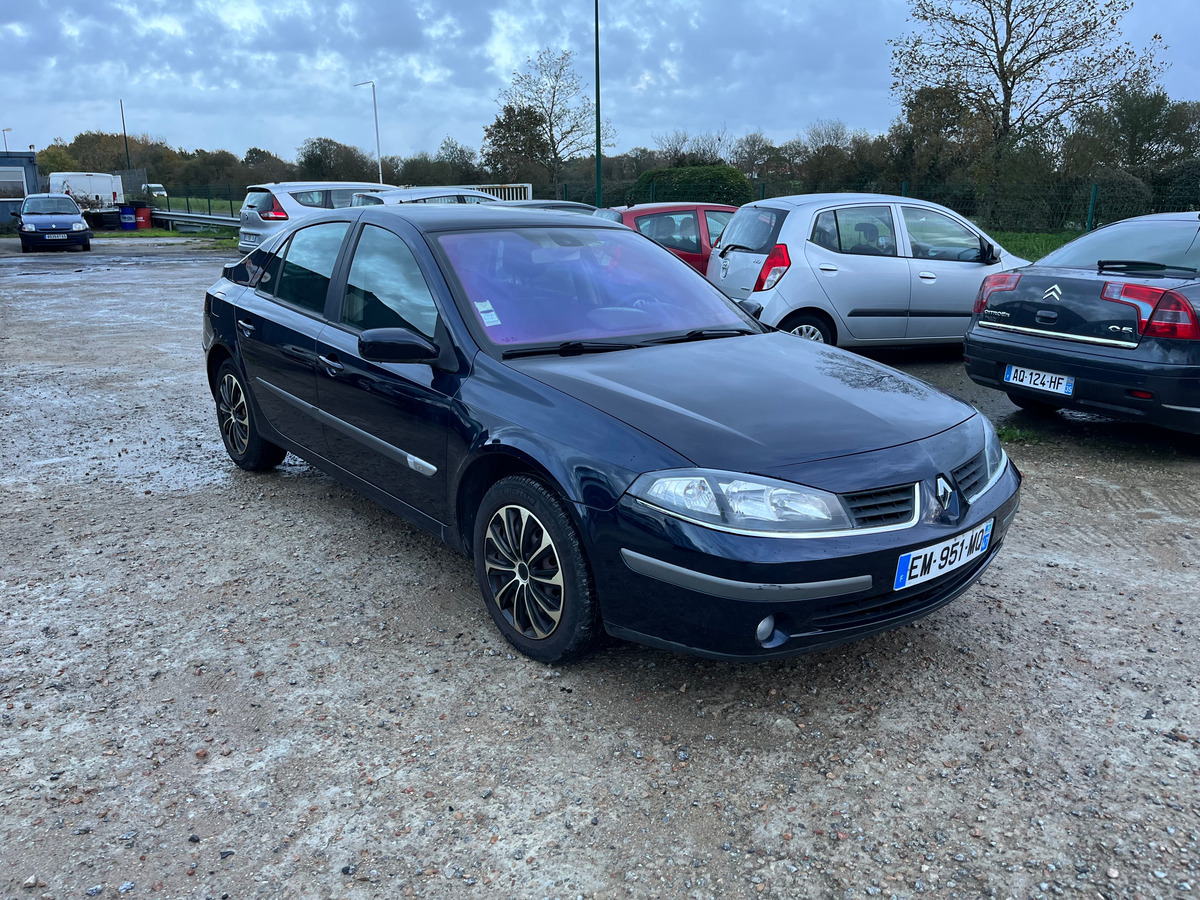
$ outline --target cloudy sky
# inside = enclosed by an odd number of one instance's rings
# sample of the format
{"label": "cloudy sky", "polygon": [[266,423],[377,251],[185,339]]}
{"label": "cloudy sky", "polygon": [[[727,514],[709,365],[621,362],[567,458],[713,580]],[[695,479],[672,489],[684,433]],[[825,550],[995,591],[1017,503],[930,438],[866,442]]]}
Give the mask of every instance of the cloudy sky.
{"label": "cloudy sky", "polygon": [[[593,91],[593,0],[4,0],[0,6],[0,77],[7,86],[0,114],[10,149],[37,148],[86,130],[121,131],[119,100],[124,99],[127,128],[184,148],[227,149],[239,155],[255,145],[291,159],[305,137],[325,136],[374,151],[371,88],[351,85],[372,78],[377,84],[382,152],[406,156],[421,150],[434,152],[447,134],[475,149],[498,111],[494,100],[513,72],[542,47],[571,48],[588,91]],[[617,151],[654,144],[653,136],[681,128],[693,133],[726,129],[733,138],[759,128],[777,142],[791,139],[819,118],[840,119],[851,127],[883,132],[899,111],[890,89],[888,38],[905,33],[906,0],[601,0],[602,109],[617,131]],[[1193,41],[1200,28],[1200,0],[1138,0],[1121,25],[1126,39],[1141,47],[1158,31],[1173,45],[1159,57],[1172,65],[1161,82],[1173,99],[1200,100],[1200,58]]]}

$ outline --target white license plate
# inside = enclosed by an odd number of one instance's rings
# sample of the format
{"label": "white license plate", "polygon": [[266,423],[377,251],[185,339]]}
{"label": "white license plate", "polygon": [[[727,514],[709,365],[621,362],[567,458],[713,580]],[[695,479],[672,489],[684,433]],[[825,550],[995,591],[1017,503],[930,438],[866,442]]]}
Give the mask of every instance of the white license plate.
{"label": "white license plate", "polygon": [[63,234],[46,234],[45,237],[47,239],[67,239],[69,235]]}
{"label": "white license plate", "polygon": [[902,590],[933,579],[962,566],[984,554],[989,547],[994,519],[990,519],[975,529],[942,542],[901,555],[898,561],[894,583],[894,590]]}
{"label": "white license plate", "polygon": [[1007,365],[1004,377],[1005,382],[1035,389],[1069,396],[1073,395],[1074,377],[1048,373],[1011,365]]}

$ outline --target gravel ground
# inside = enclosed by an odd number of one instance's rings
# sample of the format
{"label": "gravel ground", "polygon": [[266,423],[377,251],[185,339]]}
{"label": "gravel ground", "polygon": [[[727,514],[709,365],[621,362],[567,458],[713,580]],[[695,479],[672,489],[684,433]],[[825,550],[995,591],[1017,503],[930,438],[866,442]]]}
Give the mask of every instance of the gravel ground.
{"label": "gravel ground", "polygon": [[585,662],[552,669],[512,655],[485,615],[468,561],[293,458],[272,475],[245,474],[225,458],[203,377],[199,306],[224,257],[190,242],[96,241],[94,252],[21,256],[8,238],[0,248],[0,897],[319,897],[1176,897],[1200,893],[1200,731],[1196,651],[1200,516],[1200,440],[1074,414],[1040,422],[966,381],[954,352],[895,353],[884,359],[967,397],[993,416],[1026,478],[1021,512],[999,560],[967,595],[915,625],[824,653],[764,665],[728,666],[611,642]]}

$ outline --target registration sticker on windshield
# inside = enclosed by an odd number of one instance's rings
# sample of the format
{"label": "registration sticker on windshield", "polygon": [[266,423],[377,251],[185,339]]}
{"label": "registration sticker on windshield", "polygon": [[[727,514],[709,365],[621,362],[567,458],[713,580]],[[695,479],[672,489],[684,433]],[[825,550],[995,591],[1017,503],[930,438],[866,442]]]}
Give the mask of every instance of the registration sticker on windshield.
{"label": "registration sticker on windshield", "polygon": [[489,300],[475,302],[478,313],[483,324],[488,327],[493,327],[501,324],[501,321],[495,312]]}

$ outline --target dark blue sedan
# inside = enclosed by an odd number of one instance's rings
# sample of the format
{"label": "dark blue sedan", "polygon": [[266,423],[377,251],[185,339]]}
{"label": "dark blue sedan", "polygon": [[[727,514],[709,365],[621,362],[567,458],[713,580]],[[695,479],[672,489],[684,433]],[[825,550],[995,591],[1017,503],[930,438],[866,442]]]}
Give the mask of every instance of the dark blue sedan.
{"label": "dark blue sedan", "polygon": [[987,420],[967,405],[900,373],[848,353],[769,331],[680,260],[638,233],[603,220],[562,213],[486,208],[366,207],[308,217],[226,270],[205,296],[204,345],[221,434],[232,461],[249,471],[272,468],[290,451],[472,556],[485,603],[501,633],[522,653],[550,663],[585,654],[602,631],[651,646],[728,659],[766,659],[828,646],[904,624],[943,606],[968,588],[995,556],[1016,512],[1020,479]]}
{"label": "dark blue sedan", "polygon": [[26,195],[19,212],[15,211],[11,215],[16,218],[22,253],[45,249],[66,249],[70,247],[80,247],[85,251],[89,251],[92,233],[75,201],[67,194],[44,193]]}

